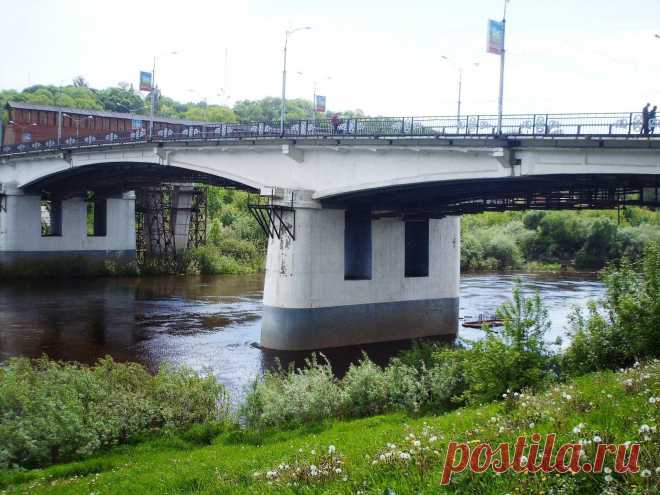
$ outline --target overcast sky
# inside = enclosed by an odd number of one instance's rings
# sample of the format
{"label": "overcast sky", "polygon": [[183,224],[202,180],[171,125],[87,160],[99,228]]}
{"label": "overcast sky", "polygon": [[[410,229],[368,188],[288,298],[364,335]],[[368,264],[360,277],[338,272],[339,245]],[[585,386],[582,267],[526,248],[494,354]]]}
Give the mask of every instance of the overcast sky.
{"label": "overcast sky", "polygon": [[[370,115],[450,115],[456,112],[457,68],[441,58],[443,54],[464,67],[463,108],[465,113],[494,113],[497,109],[499,57],[485,52],[487,19],[501,19],[504,0],[325,0],[208,0],[170,1],[130,0],[0,0],[0,10],[3,14],[0,89],[19,89],[35,83],[56,84],[69,83],[77,74],[85,77],[93,87],[106,87],[124,81],[137,85],[139,70],[151,70],[153,56],[175,50],[180,54],[159,57],[155,79],[166,95],[185,101],[206,99],[217,104],[226,81],[230,105],[238,100],[280,95],[284,30],[307,25],[313,29],[290,36],[287,96],[312,99],[312,80],[320,80],[318,93],[327,95],[329,108],[337,110],[361,108]],[[646,101],[660,102],[660,40],[653,35],[660,32],[660,0],[511,0],[508,5],[504,113],[615,111],[639,110]],[[225,75],[225,49],[229,54]]]}

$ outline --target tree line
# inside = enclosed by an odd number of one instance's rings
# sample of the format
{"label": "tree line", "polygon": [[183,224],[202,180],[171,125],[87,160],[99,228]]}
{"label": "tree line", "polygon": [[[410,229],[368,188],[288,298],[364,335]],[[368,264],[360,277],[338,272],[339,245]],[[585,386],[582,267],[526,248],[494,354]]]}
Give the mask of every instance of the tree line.
{"label": "tree line", "polygon": [[[0,106],[3,112],[3,122],[7,121],[5,106],[8,101],[26,102],[36,104],[92,110],[100,110],[148,115],[151,110],[151,95],[141,93],[134,88],[132,84],[121,82],[116,86],[99,89],[92,88],[84,78],[79,75],[71,84],[60,86],[39,84],[27,87],[21,91],[13,90],[0,90]],[[191,120],[217,122],[258,121],[275,121],[279,119],[281,99],[277,97],[267,97],[257,100],[239,100],[231,107],[222,105],[210,104],[204,101],[194,101],[182,102],[158,93],[156,115]],[[291,99],[286,102],[287,119],[302,120],[312,118],[313,112],[313,102],[303,99]],[[365,115],[360,109],[351,111],[317,113],[317,118],[329,117],[332,113],[338,113],[344,117],[355,117]]]}

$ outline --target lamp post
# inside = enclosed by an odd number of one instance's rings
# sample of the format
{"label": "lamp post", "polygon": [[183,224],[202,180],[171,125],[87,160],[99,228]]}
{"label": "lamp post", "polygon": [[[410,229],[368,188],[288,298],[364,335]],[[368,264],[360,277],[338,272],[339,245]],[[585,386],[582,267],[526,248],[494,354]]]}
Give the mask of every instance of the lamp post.
{"label": "lamp post", "polygon": [[[32,123],[25,125],[23,125],[19,124],[12,120],[9,120],[7,124],[12,126],[13,127],[17,127],[21,129],[22,131],[29,127],[38,126],[38,123]],[[0,138],[4,138],[0,132]],[[23,136],[21,136],[21,142],[23,142]],[[0,141],[0,145],[1,145],[3,141]]]}
{"label": "lamp post", "polygon": [[283,54],[283,61],[282,84],[281,109],[280,116],[280,134],[283,135],[284,133],[285,110],[286,98],[286,71],[287,51],[288,39],[289,35],[302,30],[308,30],[312,28],[308,26],[307,26],[285,31],[285,40]]}
{"label": "lamp post", "polygon": [[83,120],[89,119],[93,119],[94,117],[90,115],[84,117],[76,118],[66,113],[62,113],[63,117],[67,117],[76,122],[76,141],[78,140],[79,136],[80,121]]}
{"label": "lamp post", "polygon": [[156,63],[158,58],[169,55],[177,55],[180,53],[177,51],[172,51],[159,55],[155,55],[153,58],[152,79],[151,82],[151,105],[150,114],[149,135],[149,139],[151,139],[153,135],[154,115],[155,111],[156,97],[156,88],[155,79]]}
{"label": "lamp post", "polygon": [[[461,108],[462,82],[464,68],[456,64],[453,60],[446,56],[442,54],[441,58],[453,65],[457,69],[458,73],[458,86],[457,109],[456,117],[457,123],[457,132],[459,131],[460,127]],[[470,66],[479,66],[479,62],[473,62]]]}

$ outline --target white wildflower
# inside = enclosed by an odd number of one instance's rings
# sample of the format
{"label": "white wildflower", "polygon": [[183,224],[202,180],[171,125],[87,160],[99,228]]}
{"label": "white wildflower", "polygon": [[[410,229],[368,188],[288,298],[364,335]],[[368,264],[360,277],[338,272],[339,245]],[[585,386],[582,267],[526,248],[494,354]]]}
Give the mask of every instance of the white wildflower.
{"label": "white wildflower", "polygon": [[600,443],[602,442],[602,438],[598,435],[595,435],[593,438],[593,442],[596,443]]}
{"label": "white wildflower", "polygon": [[650,427],[646,424],[642,424],[639,429],[639,432],[642,433],[649,433],[650,431]]}
{"label": "white wildflower", "polygon": [[645,470],[642,470],[640,474],[641,474],[642,477],[646,478],[651,476],[651,471],[647,469],[643,469]]}
{"label": "white wildflower", "polygon": [[335,453],[336,449],[334,445],[330,445],[328,448],[328,453],[331,455]]}

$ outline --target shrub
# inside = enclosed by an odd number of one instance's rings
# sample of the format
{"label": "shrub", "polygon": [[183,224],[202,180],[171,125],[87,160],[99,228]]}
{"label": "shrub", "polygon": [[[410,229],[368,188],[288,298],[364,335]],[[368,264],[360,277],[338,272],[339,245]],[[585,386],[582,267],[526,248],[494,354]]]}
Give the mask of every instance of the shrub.
{"label": "shrub", "polygon": [[604,271],[603,278],[606,289],[605,299],[598,305],[592,304],[586,317],[579,310],[575,310],[571,319],[573,339],[563,358],[563,367],[568,374],[579,374],[589,371],[601,369],[614,369],[632,364],[636,360],[656,357],[660,356],[660,280],[660,244],[652,242],[647,246],[642,261],[633,262],[625,258],[617,265],[611,265]]}
{"label": "shrub", "polygon": [[90,454],[103,447],[126,441],[139,434],[154,429],[179,427],[195,423],[225,419],[227,415],[227,398],[223,388],[213,376],[200,377],[190,370],[163,368],[153,377],[141,365],[116,363],[110,357],[100,360],[95,367],[51,361],[46,358],[31,361],[24,358],[11,358],[0,370],[0,446],[0,467],[15,466],[28,467],[41,466]]}
{"label": "shrub", "polygon": [[241,415],[249,426],[270,426],[286,424],[297,424],[339,416],[344,402],[342,395],[343,391],[339,387],[327,359],[321,364],[315,355],[310,359],[306,359],[306,367],[286,371],[268,372],[254,382],[247,395],[245,403],[241,408]]}
{"label": "shrub", "polygon": [[387,386],[388,405],[390,410],[397,410],[413,412],[418,412],[427,401],[427,392],[423,378],[425,370],[420,370],[413,366],[407,365],[396,358],[391,360],[390,364],[385,370],[385,379]]}
{"label": "shrub", "polygon": [[388,388],[387,377],[381,368],[375,364],[364,354],[363,360],[357,365],[351,364],[345,376],[342,381],[344,392],[344,399],[345,403],[343,409],[348,416],[361,416],[382,413],[387,409],[388,403]]}

